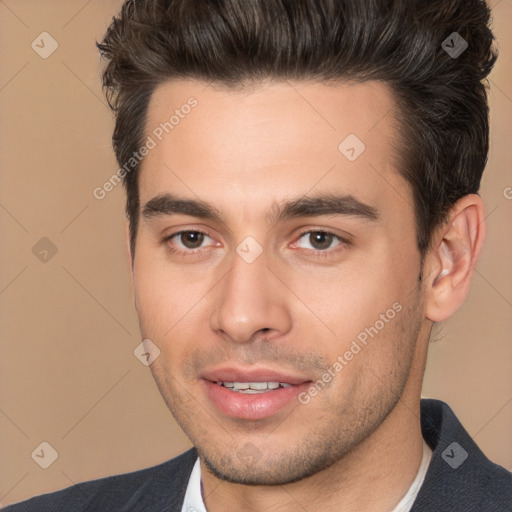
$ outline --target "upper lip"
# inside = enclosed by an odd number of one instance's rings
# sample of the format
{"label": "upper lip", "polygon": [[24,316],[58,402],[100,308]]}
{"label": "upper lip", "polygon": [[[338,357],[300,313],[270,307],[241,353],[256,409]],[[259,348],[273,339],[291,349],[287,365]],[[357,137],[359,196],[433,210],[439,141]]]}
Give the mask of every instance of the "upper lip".
{"label": "upper lip", "polygon": [[223,367],[208,370],[203,372],[199,377],[214,382],[239,382],[243,383],[258,382],[272,382],[287,383],[293,385],[297,385],[309,381],[309,379],[290,373],[283,372],[265,368],[249,369],[245,369],[233,367]]}

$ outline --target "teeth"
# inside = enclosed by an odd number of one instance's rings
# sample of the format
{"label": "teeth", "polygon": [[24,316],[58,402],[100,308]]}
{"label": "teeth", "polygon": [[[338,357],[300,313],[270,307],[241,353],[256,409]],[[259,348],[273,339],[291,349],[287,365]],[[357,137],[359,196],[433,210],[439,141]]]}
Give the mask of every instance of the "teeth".
{"label": "teeth", "polygon": [[267,382],[256,382],[254,383],[249,383],[249,388],[255,390],[263,390],[267,389]]}
{"label": "teeth", "polygon": [[285,383],[281,383],[273,381],[265,382],[229,382],[217,381],[217,384],[233,390],[233,391],[245,393],[249,394],[253,394],[267,392],[270,390],[278,389],[280,387],[286,388],[287,387],[291,387],[291,384]]}

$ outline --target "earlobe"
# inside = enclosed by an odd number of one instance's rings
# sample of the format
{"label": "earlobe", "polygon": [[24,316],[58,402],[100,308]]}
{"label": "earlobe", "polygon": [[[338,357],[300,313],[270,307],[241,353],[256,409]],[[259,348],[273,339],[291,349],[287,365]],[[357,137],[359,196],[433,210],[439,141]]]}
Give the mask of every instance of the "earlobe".
{"label": "earlobe", "polygon": [[443,321],[452,315],[462,304],[468,294],[474,271],[483,243],[485,231],[483,204],[481,199],[476,193],[462,197],[456,204],[453,209],[448,223],[443,226],[436,236],[436,248],[429,257],[430,267],[430,276],[427,280],[427,293],[426,314],[427,318],[435,322]]}

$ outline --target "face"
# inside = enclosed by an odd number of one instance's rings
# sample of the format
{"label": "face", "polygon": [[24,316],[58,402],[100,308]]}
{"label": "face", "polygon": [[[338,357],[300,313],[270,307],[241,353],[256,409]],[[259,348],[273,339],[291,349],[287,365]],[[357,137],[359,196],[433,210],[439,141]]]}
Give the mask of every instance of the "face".
{"label": "face", "polygon": [[135,299],[142,335],[161,351],[150,367],[156,382],[171,412],[191,440],[211,473],[235,483],[276,484],[296,481],[334,464],[378,428],[410,384],[409,375],[424,314],[422,296],[418,283],[420,256],[417,252],[411,190],[395,169],[393,102],[390,90],[380,83],[329,86],[318,83],[266,83],[249,90],[230,90],[197,81],[172,81],[159,86],[153,94],[148,111],[146,136],[153,141],[140,171],[140,217],[133,268]]}

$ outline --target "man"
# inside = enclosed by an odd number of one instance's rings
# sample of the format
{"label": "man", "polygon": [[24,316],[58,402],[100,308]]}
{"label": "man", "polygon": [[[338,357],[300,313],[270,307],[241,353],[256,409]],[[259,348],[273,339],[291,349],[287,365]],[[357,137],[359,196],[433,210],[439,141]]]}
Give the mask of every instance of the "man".
{"label": "man", "polygon": [[495,61],[487,5],[481,0],[222,0],[127,0],[99,47],[108,64],[102,77],[109,101],[117,116],[113,144],[127,192],[128,237],[137,312],[153,376],[166,403],[195,448],[168,462],[139,471],[87,482],[17,504],[6,510],[205,511],[512,511],[512,474],[485,457],[445,403],[419,399],[432,325],[450,317],[465,301],[484,238],[484,209],[478,190],[488,151],[488,111],[484,81]]}

